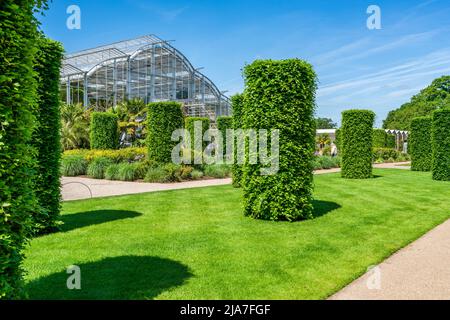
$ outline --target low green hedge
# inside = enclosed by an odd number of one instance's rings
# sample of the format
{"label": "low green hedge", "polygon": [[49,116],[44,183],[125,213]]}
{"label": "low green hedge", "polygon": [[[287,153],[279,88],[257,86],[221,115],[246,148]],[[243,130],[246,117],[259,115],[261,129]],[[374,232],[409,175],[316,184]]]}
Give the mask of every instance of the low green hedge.
{"label": "low green hedge", "polygon": [[91,114],[90,135],[90,139],[91,149],[117,149],[119,145],[119,139],[118,135],[119,131],[118,124],[118,116],[112,113],[106,112],[94,112]]}
{"label": "low green hedge", "polygon": [[92,178],[97,179],[104,179],[105,177],[105,172],[108,167],[113,164],[114,164],[114,161],[108,158],[104,157],[99,157],[101,158],[96,158],[90,162],[87,168],[87,175]]}
{"label": "low green hedge", "polygon": [[367,110],[347,110],[342,113],[342,125],[341,129],[342,149],[342,169],[341,173],[343,178],[354,179],[366,179],[372,177],[372,163],[373,127],[375,116],[374,112]]}
{"label": "low green hedge", "polygon": [[432,165],[433,155],[433,151],[431,137],[432,117],[419,117],[413,119],[411,123],[411,128],[408,141],[408,147],[412,162],[411,165],[411,169],[414,171],[431,171]]}
{"label": "low green hedge", "polygon": [[96,159],[101,158],[107,158],[111,160],[116,163],[125,162],[134,162],[144,160],[147,158],[147,148],[143,147],[132,147],[128,148],[114,150],[88,150],[84,149],[68,150],[64,152],[63,157],[71,156],[75,155],[83,157],[89,163]]}
{"label": "low green hedge", "polygon": [[450,181],[450,109],[442,109],[434,111],[432,118],[432,139],[433,153],[432,174],[434,180]]}

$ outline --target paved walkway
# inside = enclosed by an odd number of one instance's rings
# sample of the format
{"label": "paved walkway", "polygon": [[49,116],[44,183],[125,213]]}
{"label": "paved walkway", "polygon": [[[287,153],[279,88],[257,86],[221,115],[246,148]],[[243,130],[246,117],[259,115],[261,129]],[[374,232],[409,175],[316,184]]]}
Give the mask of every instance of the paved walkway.
{"label": "paved walkway", "polygon": [[[231,183],[231,179],[223,179],[203,180],[166,184],[135,182],[129,182],[102,180],[80,177],[62,177],[62,183],[63,187],[62,192],[63,201],[76,200],[101,197],[143,193],[172,190],[195,188],[222,185],[226,185]],[[402,164],[376,164],[375,168],[388,168],[409,169],[409,167],[397,166]],[[313,172],[316,174],[323,174],[340,172],[339,168],[334,169],[320,170]]]}
{"label": "paved walkway", "polygon": [[428,233],[418,240],[398,252],[380,264],[377,268],[373,269],[330,298],[332,300],[450,300],[450,220]]}
{"label": "paved walkway", "polygon": [[102,197],[144,193],[162,191],[184,189],[223,185],[230,184],[232,179],[224,179],[202,180],[174,183],[163,184],[155,183],[130,182],[102,180],[80,177],[62,177],[62,193],[63,201],[84,199]]}

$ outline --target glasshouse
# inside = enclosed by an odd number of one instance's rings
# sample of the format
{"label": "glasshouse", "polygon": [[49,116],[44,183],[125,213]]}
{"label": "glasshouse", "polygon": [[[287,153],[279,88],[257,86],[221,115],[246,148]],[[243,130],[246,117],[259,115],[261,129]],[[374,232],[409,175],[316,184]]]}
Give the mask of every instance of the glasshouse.
{"label": "glasshouse", "polygon": [[89,106],[101,111],[113,106],[122,101],[136,98],[141,99],[145,102],[166,101],[177,101],[183,103],[186,115],[208,117],[214,120],[218,116],[230,115],[230,103],[224,92],[219,90],[213,82],[190,63],[186,57],[169,43],[153,35],[146,36],[102,46],[66,55],[64,59],[61,74],[61,87],[63,99],[68,104],[80,103],[87,107]]}

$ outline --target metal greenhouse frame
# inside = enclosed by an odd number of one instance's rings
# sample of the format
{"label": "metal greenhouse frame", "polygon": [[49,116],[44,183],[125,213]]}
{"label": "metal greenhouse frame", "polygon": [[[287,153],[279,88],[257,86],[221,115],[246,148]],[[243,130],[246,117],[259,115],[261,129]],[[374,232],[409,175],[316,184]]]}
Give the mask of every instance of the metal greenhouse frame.
{"label": "metal greenhouse frame", "polygon": [[145,103],[157,101],[177,101],[183,103],[186,115],[208,117],[215,122],[216,116],[230,115],[230,100],[216,86],[212,81],[196,69],[182,53],[165,41],[153,35],[147,35],[138,38],[119,42],[90,49],[71,54],[65,55],[61,74],[62,94],[67,104],[81,103],[86,107],[93,107],[97,110],[105,110],[124,100],[137,98],[142,99]]}

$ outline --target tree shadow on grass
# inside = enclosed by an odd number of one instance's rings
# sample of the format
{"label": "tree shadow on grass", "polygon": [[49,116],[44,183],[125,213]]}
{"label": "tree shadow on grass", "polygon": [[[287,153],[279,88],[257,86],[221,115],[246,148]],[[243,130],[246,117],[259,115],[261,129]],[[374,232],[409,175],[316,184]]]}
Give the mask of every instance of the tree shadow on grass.
{"label": "tree shadow on grass", "polygon": [[318,218],[340,208],[342,206],[334,202],[325,201],[317,200],[313,200],[313,204],[314,210],[313,214],[314,218]]}
{"label": "tree shadow on grass", "polygon": [[72,274],[68,274],[65,270],[35,280],[27,284],[26,289],[31,299],[72,300],[84,299],[89,300],[117,300],[140,299],[153,299],[166,290],[183,285],[187,279],[192,276],[187,266],[175,261],[158,257],[140,256],[122,256],[109,258],[94,262],[78,264],[80,268],[81,290],[68,290],[67,281]]}
{"label": "tree shadow on grass", "polygon": [[96,211],[80,212],[78,213],[66,215],[61,216],[61,220],[64,224],[60,228],[60,232],[67,232],[72,230],[89,226],[94,225],[110,222],[118,220],[128,219],[137,217],[141,215],[141,213],[133,211],[121,210],[98,210]]}

